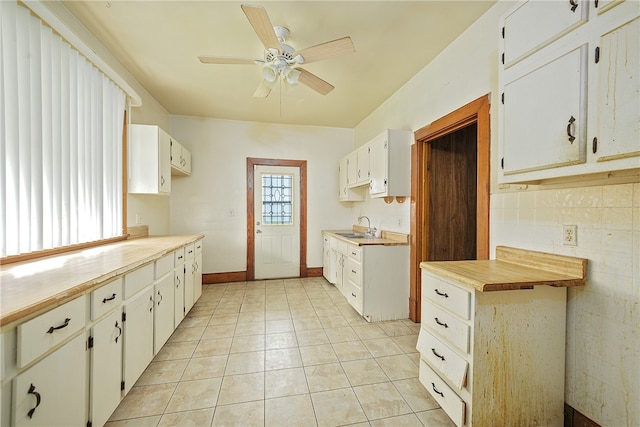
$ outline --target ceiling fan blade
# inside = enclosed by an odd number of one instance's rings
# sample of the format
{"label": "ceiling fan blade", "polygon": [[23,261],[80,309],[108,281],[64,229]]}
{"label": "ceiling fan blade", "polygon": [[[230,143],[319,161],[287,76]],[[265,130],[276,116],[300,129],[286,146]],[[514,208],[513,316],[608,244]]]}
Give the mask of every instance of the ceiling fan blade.
{"label": "ceiling fan blade", "polygon": [[267,13],[265,8],[260,6],[246,5],[241,5],[241,7],[254,30],[266,49],[273,48],[282,51],[282,48],[273,28],[273,26]]}
{"label": "ceiling fan blade", "polygon": [[198,56],[200,62],[207,64],[256,64],[257,59],[249,58],[228,57],[208,56]]}
{"label": "ceiling fan blade", "polygon": [[355,48],[350,37],[346,37],[317,45],[303,49],[295,53],[295,55],[300,54],[304,59],[304,64],[326,59],[337,56],[353,53],[355,52]]}
{"label": "ceiling fan blade", "polygon": [[254,98],[265,98],[270,94],[271,90],[271,89],[263,80],[260,84],[256,90],[253,95]]}
{"label": "ceiling fan blade", "polygon": [[327,94],[334,89],[334,86],[325,81],[317,76],[301,68],[294,68],[302,73],[298,76],[298,82],[303,84],[323,95]]}

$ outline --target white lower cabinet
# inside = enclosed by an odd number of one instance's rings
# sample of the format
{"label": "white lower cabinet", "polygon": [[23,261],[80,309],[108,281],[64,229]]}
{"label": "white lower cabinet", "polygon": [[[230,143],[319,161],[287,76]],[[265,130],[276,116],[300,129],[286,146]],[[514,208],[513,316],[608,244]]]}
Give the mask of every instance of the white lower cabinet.
{"label": "white lower cabinet", "polygon": [[[189,299],[189,310],[202,293],[202,240],[187,245],[112,279],[90,292],[3,331],[0,340],[2,384],[0,396],[0,424],[11,426],[101,426],[106,423],[123,398],[127,394],[185,316],[185,300]],[[186,249],[190,251],[185,275]]]}
{"label": "white lower cabinet", "polygon": [[454,280],[422,270],[421,328],[417,344],[420,353],[419,380],[457,426],[524,425],[563,426],[564,389],[566,302],[566,288],[538,285],[530,289],[481,292]]}
{"label": "white lower cabinet", "polygon": [[129,300],[125,301],[123,308],[125,317],[124,326],[123,372],[124,388],[124,394],[128,393],[153,358],[154,352],[153,342],[154,338],[154,303],[153,286],[149,286],[134,297]]}
{"label": "white lower cabinet", "polygon": [[154,285],[154,329],[154,348],[153,353],[157,354],[174,331],[174,291],[173,287],[174,283],[174,279],[173,270],[158,279]]}
{"label": "white lower cabinet", "polygon": [[90,352],[90,411],[89,418],[93,426],[101,426],[105,424],[120,402],[121,397],[123,339],[122,310],[117,309],[91,327],[91,333],[89,342]]}
{"label": "white lower cabinet", "polygon": [[85,340],[84,334],[80,334],[14,378],[13,387],[12,425],[19,426],[81,426],[86,424],[87,416],[87,385],[87,372]]}

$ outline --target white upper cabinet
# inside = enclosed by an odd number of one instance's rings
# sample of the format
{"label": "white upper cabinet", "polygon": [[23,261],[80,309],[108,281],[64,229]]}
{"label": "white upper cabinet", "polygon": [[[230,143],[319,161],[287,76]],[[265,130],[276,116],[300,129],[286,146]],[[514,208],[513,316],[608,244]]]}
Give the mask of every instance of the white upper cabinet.
{"label": "white upper cabinet", "polygon": [[598,119],[595,137],[597,140],[593,146],[598,162],[628,156],[640,156],[640,63],[639,59],[640,47],[640,18],[636,18],[621,25],[602,35],[599,44],[597,102]]}
{"label": "white upper cabinet", "polygon": [[593,179],[616,176],[631,177],[640,172],[640,64],[638,58],[640,47],[640,1],[587,2],[573,1],[577,5],[571,19],[555,17],[571,2],[529,1],[520,2],[502,18],[500,31],[504,33],[499,47],[505,58],[499,67],[499,87],[501,95],[499,110],[499,142],[500,162],[498,179],[500,183],[542,183],[551,180],[575,181],[582,178]]}
{"label": "white upper cabinet", "polygon": [[129,130],[129,176],[128,193],[155,194],[169,194],[171,190],[171,149],[170,136],[158,126],[149,125],[131,124]]}
{"label": "white upper cabinet", "polygon": [[173,138],[170,138],[171,154],[171,174],[181,176],[187,176],[191,174],[191,153],[181,144]]}
{"label": "white upper cabinet", "polygon": [[403,196],[409,196],[411,191],[411,182],[410,147],[413,141],[412,131],[388,129],[369,142],[370,197]]}
{"label": "white upper cabinet", "polygon": [[549,44],[586,21],[588,10],[588,2],[581,0],[565,1],[528,1],[520,4],[505,16],[503,22],[504,49],[503,50],[505,67],[508,67],[524,57]]}

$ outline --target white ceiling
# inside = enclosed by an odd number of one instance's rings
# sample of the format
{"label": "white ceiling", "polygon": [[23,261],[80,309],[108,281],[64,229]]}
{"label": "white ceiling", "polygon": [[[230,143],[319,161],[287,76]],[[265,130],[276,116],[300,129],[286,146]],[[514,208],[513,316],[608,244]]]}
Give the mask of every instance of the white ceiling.
{"label": "white ceiling", "polygon": [[305,65],[303,67],[336,87],[326,97],[300,84],[296,88],[278,87],[266,99],[252,98],[261,80],[260,65],[224,65],[202,64],[197,56],[206,55],[263,58],[263,47],[240,7],[243,2],[229,1],[64,1],[64,5],[93,33],[170,114],[249,121],[343,127],[354,127],[435,57],[473,22],[494,4],[495,0],[403,1],[266,1],[247,3],[265,7],[273,25],[288,27],[291,33],[286,42],[297,50],[350,35],[357,53]]}

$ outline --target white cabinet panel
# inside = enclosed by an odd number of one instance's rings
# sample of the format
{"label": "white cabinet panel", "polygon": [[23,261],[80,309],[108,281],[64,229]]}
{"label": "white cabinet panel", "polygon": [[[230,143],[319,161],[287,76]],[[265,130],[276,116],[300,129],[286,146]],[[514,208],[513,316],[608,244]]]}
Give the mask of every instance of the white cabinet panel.
{"label": "white cabinet panel", "polygon": [[90,350],[90,411],[90,419],[93,426],[101,426],[105,424],[120,402],[121,398],[122,364],[122,338],[123,330],[121,310],[115,310],[91,328],[91,334],[92,346]]}
{"label": "white cabinet panel", "polygon": [[543,169],[584,162],[586,157],[584,148],[586,144],[586,44],[579,48],[564,54],[506,84],[504,88],[504,96],[503,167],[505,175],[520,172]]}
{"label": "white cabinet panel", "polygon": [[124,326],[124,337],[123,364],[125,387],[125,395],[130,390],[151,361],[153,357],[154,319],[154,309],[153,286],[149,287],[130,300],[125,301],[124,306],[125,319]]}
{"label": "white cabinet panel", "polygon": [[155,305],[154,314],[154,354],[157,354],[174,331],[174,290],[173,286],[174,282],[174,275],[170,272],[155,282],[154,287],[154,301]]}
{"label": "white cabinet panel", "polygon": [[596,154],[598,161],[602,161],[624,157],[640,156],[640,18],[636,18],[601,36],[599,47],[597,104],[598,121]]}
{"label": "white cabinet panel", "polygon": [[503,21],[504,35],[504,66],[508,67],[517,61],[556,40],[586,21],[588,13],[588,2],[584,0],[560,1],[544,1],[528,0],[507,14]]}
{"label": "white cabinet panel", "polygon": [[128,189],[129,193],[154,194],[169,194],[171,190],[171,155],[170,136],[158,126],[133,124],[129,128],[129,182]]}
{"label": "white cabinet panel", "polygon": [[87,415],[87,372],[85,342],[85,335],[81,334],[28,369],[17,376],[14,380],[12,414],[12,426],[79,426],[86,425]]}

